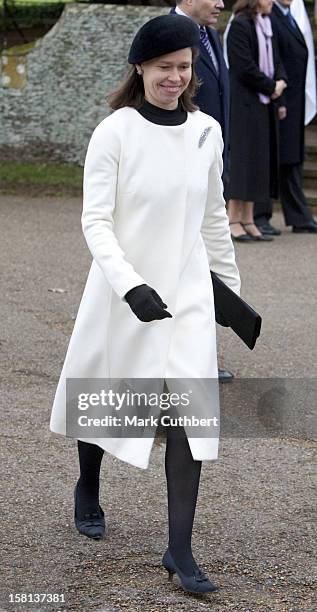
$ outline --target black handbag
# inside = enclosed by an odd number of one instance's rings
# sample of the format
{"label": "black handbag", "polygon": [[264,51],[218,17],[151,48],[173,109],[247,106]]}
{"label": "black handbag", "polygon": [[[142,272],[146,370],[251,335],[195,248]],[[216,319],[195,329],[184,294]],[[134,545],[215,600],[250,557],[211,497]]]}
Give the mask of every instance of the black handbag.
{"label": "black handbag", "polygon": [[260,334],[262,319],[260,315],[246,302],[227,286],[215,273],[211,272],[211,276],[213,285],[216,322],[223,326],[230,327],[252,351]]}

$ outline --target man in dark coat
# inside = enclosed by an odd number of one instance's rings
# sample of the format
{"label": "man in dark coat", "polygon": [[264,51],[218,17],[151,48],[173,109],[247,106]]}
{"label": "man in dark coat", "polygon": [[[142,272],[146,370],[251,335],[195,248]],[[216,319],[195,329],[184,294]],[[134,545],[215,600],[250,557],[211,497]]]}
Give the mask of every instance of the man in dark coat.
{"label": "man in dark coat", "polygon": [[[186,16],[194,20],[200,29],[200,41],[199,56],[195,65],[195,72],[202,83],[194,100],[202,111],[216,119],[221,125],[224,144],[223,158],[224,164],[224,182],[228,169],[228,146],[229,124],[229,81],[228,70],[223,55],[223,50],[218,33],[211,27],[216,25],[220,12],[224,7],[223,0],[178,0],[175,8],[170,12]],[[225,382],[233,378],[233,374],[226,370],[218,369],[219,381]]]}
{"label": "man in dark coat", "polygon": [[178,0],[176,8],[171,11],[192,18],[200,29],[200,35],[201,39],[198,59],[195,65],[195,72],[202,83],[194,100],[202,111],[216,119],[221,125],[224,144],[224,174],[228,169],[228,146],[229,124],[229,81],[228,70],[223,55],[223,51],[218,32],[212,28],[217,24],[220,12],[224,7],[223,0]]}
{"label": "man in dark coat", "polygon": [[[278,44],[280,56],[286,71],[288,79],[288,87],[279,100],[280,134],[280,199],[282,206],[286,225],[293,225],[293,232],[312,232],[317,233],[317,225],[313,219],[302,189],[302,167],[304,159],[304,129],[305,107],[305,87],[308,51],[304,38],[296,22],[289,11],[292,0],[280,0],[274,4],[271,15],[274,36]],[[263,233],[277,233],[269,223],[272,213],[272,202],[257,202],[255,206],[255,220]]]}

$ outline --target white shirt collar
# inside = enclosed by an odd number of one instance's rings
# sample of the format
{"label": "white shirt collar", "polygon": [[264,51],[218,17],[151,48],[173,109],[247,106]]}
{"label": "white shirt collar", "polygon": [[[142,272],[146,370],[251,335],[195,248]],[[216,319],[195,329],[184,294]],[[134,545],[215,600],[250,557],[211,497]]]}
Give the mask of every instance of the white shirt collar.
{"label": "white shirt collar", "polygon": [[276,4],[276,5],[281,11],[285,16],[287,15],[289,11],[289,7],[287,7],[281,4],[276,0],[275,0],[274,4]]}

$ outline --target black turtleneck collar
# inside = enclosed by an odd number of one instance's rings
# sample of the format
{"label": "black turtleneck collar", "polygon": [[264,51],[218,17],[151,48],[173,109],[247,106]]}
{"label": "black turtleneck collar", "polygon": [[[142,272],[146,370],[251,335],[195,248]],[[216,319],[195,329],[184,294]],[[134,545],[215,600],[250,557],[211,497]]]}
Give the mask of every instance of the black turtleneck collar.
{"label": "black turtleneck collar", "polygon": [[177,109],[169,110],[158,107],[145,100],[141,108],[136,110],[146,119],[153,123],[160,125],[164,125],[171,126],[179,125],[185,123],[187,119],[187,111],[183,110],[180,101],[178,104]]}

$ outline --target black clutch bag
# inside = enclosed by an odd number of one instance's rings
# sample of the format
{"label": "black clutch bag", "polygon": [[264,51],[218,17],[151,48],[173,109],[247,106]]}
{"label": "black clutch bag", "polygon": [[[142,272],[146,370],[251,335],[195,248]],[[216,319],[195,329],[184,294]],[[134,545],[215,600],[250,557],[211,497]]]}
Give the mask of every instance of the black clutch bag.
{"label": "black clutch bag", "polygon": [[211,272],[211,276],[213,284],[215,311],[216,322],[223,326],[230,327],[243,341],[252,351],[260,334],[262,319],[260,315],[248,304],[233,291],[224,283],[219,278],[215,273]]}

